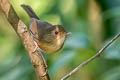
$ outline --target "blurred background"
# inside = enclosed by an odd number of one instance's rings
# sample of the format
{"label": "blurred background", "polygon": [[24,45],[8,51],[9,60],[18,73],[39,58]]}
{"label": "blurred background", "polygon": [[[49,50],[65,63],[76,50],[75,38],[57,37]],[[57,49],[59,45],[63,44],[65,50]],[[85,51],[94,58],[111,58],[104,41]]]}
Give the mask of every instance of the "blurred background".
{"label": "blurred background", "polygon": [[[92,56],[96,54],[97,51],[111,39],[115,35],[119,32],[120,32],[120,0],[10,0],[10,1],[18,15],[23,20],[25,24],[29,26],[29,18],[25,11],[19,6],[22,4],[26,4],[30,5],[39,17],[41,20],[46,21],[53,24],[62,24],[67,31],[71,32],[73,33],[69,36],[68,36],[66,41],[62,50],[55,54],[45,54],[45,57],[47,61],[49,70],[49,74],[51,78],[51,80],[60,80],[63,76],[69,72],[81,63],[86,60]],[[19,38],[11,26],[7,21],[4,15],[0,11],[0,80],[37,80],[36,75],[30,61],[28,56]],[[102,56],[91,62],[83,68],[82,68],[75,74],[71,76],[68,80],[120,80],[120,39],[119,37],[112,45],[107,48]]]}

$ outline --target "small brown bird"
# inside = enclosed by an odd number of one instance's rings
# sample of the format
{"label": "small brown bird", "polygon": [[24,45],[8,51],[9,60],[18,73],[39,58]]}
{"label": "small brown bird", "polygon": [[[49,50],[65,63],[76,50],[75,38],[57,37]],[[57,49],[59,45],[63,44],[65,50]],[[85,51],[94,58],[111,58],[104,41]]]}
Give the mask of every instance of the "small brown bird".
{"label": "small brown bird", "polygon": [[30,18],[30,32],[32,33],[33,37],[34,40],[42,51],[48,53],[54,53],[58,51],[62,48],[63,45],[67,35],[71,33],[70,32],[66,32],[66,30],[61,26],[63,25],[53,25],[47,22],[46,22],[39,20],[38,16],[37,16],[30,6],[26,5],[22,4],[24,5],[21,5],[24,10],[26,11]]}

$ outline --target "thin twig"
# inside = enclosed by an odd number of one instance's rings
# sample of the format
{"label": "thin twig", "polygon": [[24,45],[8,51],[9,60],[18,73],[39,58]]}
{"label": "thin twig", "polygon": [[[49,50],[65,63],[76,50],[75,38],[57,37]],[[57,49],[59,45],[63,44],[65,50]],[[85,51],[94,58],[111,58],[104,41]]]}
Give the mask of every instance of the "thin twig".
{"label": "thin twig", "polygon": [[17,15],[11,4],[10,5],[9,0],[0,0],[0,10],[2,10],[4,14],[8,21],[14,29],[20,38],[25,47],[26,51],[27,51],[33,66],[35,70],[39,80],[50,80],[48,73],[46,71],[46,67],[43,60],[42,59],[42,58],[39,54],[39,52],[36,48],[35,44],[27,28],[27,27],[20,19]]}
{"label": "thin twig", "polygon": [[106,48],[111,44],[119,37],[120,37],[120,33],[118,33],[115,37],[111,38],[113,39],[111,40],[104,46],[103,45],[103,49],[102,47],[98,52],[99,53],[95,53],[97,54],[93,56],[87,60],[82,63],[74,69],[69,73],[62,78],[61,80],[65,80],[69,78],[70,76],[76,72],[82,67],[83,67],[90,62],[101,55]]}

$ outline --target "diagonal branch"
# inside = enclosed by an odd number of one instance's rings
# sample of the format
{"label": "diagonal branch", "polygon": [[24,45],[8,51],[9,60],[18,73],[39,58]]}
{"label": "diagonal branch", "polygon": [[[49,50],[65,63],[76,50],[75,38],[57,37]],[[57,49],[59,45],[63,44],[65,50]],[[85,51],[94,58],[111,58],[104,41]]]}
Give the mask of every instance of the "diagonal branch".
{"label": "diagonal branch", "polygon": [[74,69],[69,73],[62,78],[61,80],[66,80],[67,79],[76,72],[82,67],[83,67],[93,60],[101,55],[105,49],[113,43],[116,39],[120,37],[120,33],[119,33],[114,37],[104,46],[103,45],[103,49],[102,47],[98,52],[99,53],[95,53],[97,54],[93,56],[87,60],[82,63]]}
{"label": "diagonal branch", "polygon": [[8,21],[14,29],[20,38],[24,45],[26,50],[27,50],[29,56],[35,70],[37,75],[38,75],[38,79],[41,80],[50,80],[49,77],[48,73],[45,71],[47,71],[45,66],[44,61],[43,61],[41,56],[39,56],[39,53],[37,49],[34,48],[36,48],[35,43],[34,43],[28,30],[27,27],[20,19],[17,15],[13,8],[9,2],[9,0],[0,0],[0,10],[2,10],[6,17]]}

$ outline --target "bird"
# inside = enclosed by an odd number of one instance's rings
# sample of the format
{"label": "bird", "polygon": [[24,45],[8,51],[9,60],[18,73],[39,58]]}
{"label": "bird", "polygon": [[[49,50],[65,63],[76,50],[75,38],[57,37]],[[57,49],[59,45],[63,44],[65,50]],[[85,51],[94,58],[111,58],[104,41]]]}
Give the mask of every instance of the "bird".
{"label": "bird", "polygon": [[33,10],[29,5],[22,4],[21,6],[26,12],[30,18],[30,31],[32,35],[33,39],[37,44],[40,49],[44,52],[49,54],[58,52],[63,46],[66,39],[66,36],[72,33],[70,32],[66,32],[65,28],[61,25],[59,24],[54,25],[49,23],[45,21],[40,20],[39,18]]}

